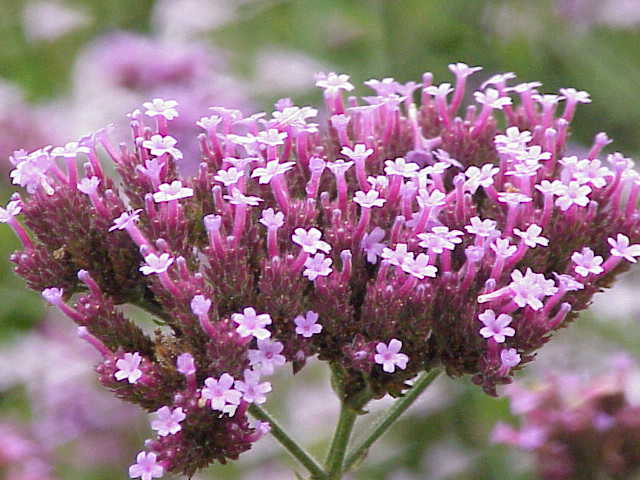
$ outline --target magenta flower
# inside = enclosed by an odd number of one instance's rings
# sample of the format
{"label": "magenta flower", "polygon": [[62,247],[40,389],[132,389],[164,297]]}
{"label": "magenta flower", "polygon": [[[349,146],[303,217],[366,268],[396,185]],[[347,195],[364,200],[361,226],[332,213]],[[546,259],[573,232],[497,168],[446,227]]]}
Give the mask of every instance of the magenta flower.
{"label": "magenta flower", "polygon": [[375,348],[377,352],[374,357],[375,363],[382,365],[383,371],[390,373],[394,373],[396,368],[404,370],[409,359],[407,355],[399,352],[402,347],[402,342],[396,339],[392,339],[388,345],[382,342],[378,343]]}

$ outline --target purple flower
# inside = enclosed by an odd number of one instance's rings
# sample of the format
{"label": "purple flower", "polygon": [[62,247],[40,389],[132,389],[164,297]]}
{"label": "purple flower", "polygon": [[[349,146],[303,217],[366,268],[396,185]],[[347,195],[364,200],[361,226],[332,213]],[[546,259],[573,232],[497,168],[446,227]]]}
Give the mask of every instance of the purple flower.
{"label": "purple flower", "polygon": [[292,239],[294,243],[302,247],[302,250],[312,255],[317,253],[319,249],[327,254],[331,250],[331,246],[328,243],[321,240],[322,235],[321,231],[316,228],[312,228],[308,230],[301,228],[297,228],[292,236]]}
{"label": "purple flower", "polygon": [[125,379],[131,384],[135,384],[142,376],[142,371],[139,369],[142,359],[138,351],[133,353],[125,353],[123,358],[117,359],[116,364],[117,370],[114,375],[117,381],[121,381]]}
{"label": "purple flower", "polygon": [[158,186],[159,191],[153,194],[153,198],[156,203],[166,202],[193,197],[193,189],[189,188],[183,186],[181,181],[177,180],[169,184],[165,183]]}
{"label": "purple flower", "polygon": [[271,324],[272,320],[269,314],[256,314],[255,308],[248,307],[243,309],[243,313],[234,313],[231,317],[234,322],[238,324],[236,330],[241,337],[253,336],[259,340],[263,340],[271,336],[271,334],[269,330],[264,327]]}
{"label": "purple flower", "polygon": [[513,337],[515,334],[515,330],[511,327],[507,326],[512,322],[512,318],[506,314],[501,314],[497,316],[493,310],[487,309],[477,317],[485,326],[478,332],[486,339],[492,338],[497,343],[503,343],[506,337]]}
{"label": "purple flower", "polygon": [[230,416],[234,415],[239,404],[242,396],[241,392],[233,388],[234,384],[234,378],[230,375],[224,372],[218,380],[210,377],[205,380],[201,393],[201,398],[205,401],[209,401],[211,409],[226,413]]}
{"label": "purple flower", "polygon": [[270,382],[260,382],[260,373],[252,370],[244,370],[244,380],[242,381],[237,380],[235,383],[235,387],[242,395],[243,400],[249,403],[261,404],[266,402],[266,394],[271,392],[272,388]]}
{"label": "purple flower", "polygon": [[157,457],[155,453],[140,452],[137,456],[136,463],[129,467],[129,478],[139,478],[142,480],[151,480],[154,478],[161,478],[164,474],[164,468],[161,464],[157,462]]}
{"label": "purple flower", "polygon": [[581,252],[575,252],[572,254],[571,259],[575,265],[574,269],[577,274],[583,277],[586,277],[591,274],[598,274],[603,272],[603,268],[601,266],[603,258],[594,254],[593,250],[588,247],[584,247]]}
{"label": "purple flower", "polygon": [[183,158],[182,152],[175,147],[177,140],[170,136],[153,135],[150,140],[145,140],[141,143],[143,147],[149,149],[151,154],[157,156],[161,156],[165,154],[171,155],[174,159],[179,160]]}
{"label": "purple flower", "polygon": [[295,317],[294,322],[296,326],[295,332],[305,338],[309,338],[318,333],[322,332],[322,325],[317,322],[319,317],[318,314],[312,311],[308,311],[305,315],[299,315]]}
{"label": "purple flower", "polygon": [[196,372],[195,362],[193,356],[188,353],[184,353],[179,355],[176,362],[177,366],[177,370],[184,375],[194,375]]}
{"label": "purple flower", "polygon": [[321,276],[328,276],[332,271],[331,266],[333,262],[331,258],[327,258],[323,253],[316,253],[313,257],[309,257],[304,264],[305,269],[303,275],[312,281]]}
{"label": "purple flower", "polygon": [[178,407],[172,410],[168,406],[164,406],[155,412],[155,418],[151,423],[151,428],[156,431],[157,431],[159,436],[165,436],[175,434],[182,430],[180,424],[186,417],[186,415],[181,407]]}
{"label": "purple flower", "polygon": [[607,240],[611,247],[611,255],[618,257],[621,257],[632,263],[636,263],[636,257],[640,257],[640,244],[636,244],[630,245],[630,240],[625,234],[618,234],[616,238],[610,238]]}
{"label": "purple flower", "polygon": [[146,109],[145,114],[150,117],[162,116],[167,120],[171,120],[178,117],[178,113],[175,108],[178,104],[178,102],[171,100],[165,100],[158,98],[156,98],[151,101],[143,103],[144,108]]}
{"label": "purple flower", "polygon": [[150,253],[144,257],[145,261],[145,265],[139,268],[144,275],[159,274],[166,272],[171,265],[173,264],[174,260],[168,253],[164,253],[160,255],[154,253]]}
{"label": "purple flower", "polygon": [[374,362],[382,366],[383,370],[387,373],[394,373],[397,368],[404,370],[409,359],[407,355],[399,352],[402,347],[402,342],[396,339],[392,339],[388,345],[382,342],[378,343],[375,348],[377,352],[374,357]]}
{"label": "purple flower", "polygon": [[276,367],[284,365],[287,359],[280,353],[283,351],[284,347],[282,343],[268,339],[259,339],[257,342],[258,350],[248,350],[248,358],[251,366],[262,374],[267,375],[273,374]]}

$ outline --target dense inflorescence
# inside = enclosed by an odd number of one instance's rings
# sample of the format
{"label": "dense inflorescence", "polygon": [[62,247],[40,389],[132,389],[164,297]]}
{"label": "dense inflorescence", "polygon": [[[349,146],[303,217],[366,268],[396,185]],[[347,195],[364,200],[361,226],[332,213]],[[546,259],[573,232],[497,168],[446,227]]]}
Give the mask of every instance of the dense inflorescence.
{"label": "dense inflorescence", "polygon": [[584,382],[579,377],[568,375],[557,375],[532,389],[515,384],[509,386],[506,390],[513,414],[520,418],[521,424],[518,429],[504,423],[497,424],[492,435],[494,442],[515,446],[535,454],[537,471],[544,480],[566,480],[603,477],[622,478],[633,478],[640,468],[640,454],[637,448],[640,441],[640,406],[633,397],[634,385],[638,372],[637,367],[626,356],[613,359],[609,374]]}
{"label": "dense inflorescence", "polygon": [[[134,144],[114,147],[103,129],[63,148],[45,148],[14,158],[13,181],[26,189],[26,199],[16,194],[1,215],[23,241],[23,249],[12,256],[17,273],[82,327],[79,333],[105,355],[98,369],[101,381],[118,396],[157,414],[163,425],[129,472],[146,480],[170,470],[189,474],[212,461],[238,457],[267,429],[247,423],[247,405],[262,402],[272,386],[261,378],[288,361],[297,372],[313,354],[332,365],[345,401],[401,394],[408,379],[439,364],[452,376],[469,375],[490,394],[530,360],[555,330],[569,323],[593,296],[640,254],[637,203],[640,181],[630,160],[617,153],[598,159],[610,139],[599,133],[585,159],[566,155],[569,126],[578,103],[589,103],[588,93],[563,88],[559,95],[538,94],[538,82],[507,86],[514,74],[493,75],[474,95],[476,102],[459,115],[467,78],[480,68],[454,63],[455,85],[432,85],[432,76],[425,73],[422,85],[385,79],[365,82],[376,94],[359,99],[343,95],[354,88],[347,75],[318,75],[327,108],[326,126],[311,122],[319,111],[281,99],[273,113],[245,116],[236,110],[212,107],[211,116],[199,119],[200,168],[193,178],[180,177],[177,166],[186,159],[169,130],[179,111],[175,101],[155,99],[130,115]],[[150,337],[122,313],[119,304],[138,304],[166,326]],[[119,178],[111,177],[97,159],[99,146],[112,159]],[[77,158],[87,158],[82,175],[77,170]],[[420,107],[413,100],[417,90],[421,95]]]}

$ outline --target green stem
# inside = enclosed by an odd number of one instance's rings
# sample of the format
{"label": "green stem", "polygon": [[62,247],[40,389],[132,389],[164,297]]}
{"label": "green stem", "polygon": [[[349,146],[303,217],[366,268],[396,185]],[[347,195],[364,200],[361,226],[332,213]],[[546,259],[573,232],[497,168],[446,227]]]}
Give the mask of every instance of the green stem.
{"label": "green stem", "polygon": [[249,408],[251,415],[257,419],[269,423],[271,427],[270,432],[279,443],[297,460],[307,469],[312,476],[311,480],[324,480],[328,478],[327,474],[317,460],[295,441],[271,415],[265,409],[253,403]]}
{"label": "green stem", "polygon": [[327,480],[339,480],[342,476],[342,468],[348,445],[358,413],[347,405],[345,402],[342,402],[338,424],[337,424],[325,464],[327,472]]}
{"label": "green stem", "polygon": [[394,403],[385,414],[384,414],[375,422],[364,440],[349,453],[344,464],[344,472],[348,471],[367,453],[370,446],[384,434],[394,423],[415,401],[420,395],[438,376],[442,371],[439,369],[433,369],[428,372],[423,372],[417,379],[409,391],[401,398]]}

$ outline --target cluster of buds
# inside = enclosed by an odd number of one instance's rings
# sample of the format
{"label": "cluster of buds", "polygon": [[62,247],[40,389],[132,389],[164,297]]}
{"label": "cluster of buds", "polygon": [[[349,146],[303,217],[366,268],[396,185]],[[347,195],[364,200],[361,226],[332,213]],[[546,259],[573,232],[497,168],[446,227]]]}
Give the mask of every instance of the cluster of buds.
{"label": "cluster of buds", "polygon": [[[173,471],[189,474],[215,460],[235,458],[266,430],[265,424],[249,425],[246,414],[249,404],[263,402],[271,384],[260,379],[287,361],[296,373],[311,355],[330,363],[340,381],[343,401],[401,394],[410,378],[441,364],[451,376],[469,375],[490,394],[530,360],[556,329],[567,325],[593,296],[640,255],[637,203],[640,181],[630,160],[617,153],[608,155],[606,164],[597,158],[610,140],[600,133],[586,158],[565,155],[569,126],[577,104],[589,102],[588,94],[565,88],[557,95],[538,94],[538,82],[507,86],[514,74],[493,75],[475,95],[476,102],[458,116],[468,76],[481,69],[459,63],[450,66],[456,85],[432,85],[432,76],[425,73],[422,83],[401,84],[390,78],[365,82],[376,95],[344,98],[354,88],[347,75],[318,74],[316,85],[323,89],[328,121],[324,127],[312,121],[319,111],[281,99],[273,113],[244,116],[239,111],[216,107],[198,122],[201,155],[198,174],[188,179],[178,173],[185,156],[169,130],[180,110],[174,101],[155,99],[130,116],[134,145],[113,146],[104,129],[59,149],[44,148],[15,158],[12,179],[29,193],[25,199],[16,194],[0,215],[20,237],[24,248],[11,256],[17,273],[80,326],[80,335],[103,353],[99,379],[118,396],[156,413],[157,438],[148,442],[130,473],[145,480]],[[149,337],[116,307],[127,302],[146,309],[164,326]],[[98,160],[98,149],[105,150],[120,178],[111,178]],[[78,170],[78,160],[86,159],[82,175]]]}
{"label": "cluster of buds", "polygon": [[637,366],[624,357],[614,358],[610,374],[592,379],[587,383],[569,375],[553,377],[546,382],[531,389],[515,384],[509,385],[505,391],[510,400],[511,411],[522,420],[519,430],[503,422],[496,425],[492,435],[494,442],[514,446],[535,454],[537,471],[544,480],[567,480],[589,478],[630,478],[640,470],[640,454],[637,448],[640,441],[640,406],[633,398],[633,380],[638,374]]}

